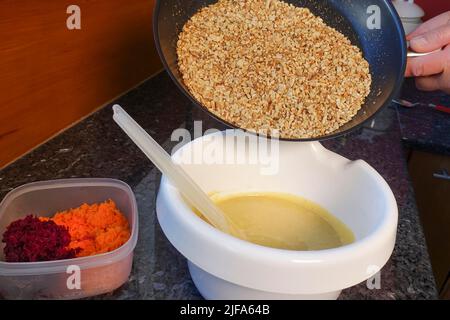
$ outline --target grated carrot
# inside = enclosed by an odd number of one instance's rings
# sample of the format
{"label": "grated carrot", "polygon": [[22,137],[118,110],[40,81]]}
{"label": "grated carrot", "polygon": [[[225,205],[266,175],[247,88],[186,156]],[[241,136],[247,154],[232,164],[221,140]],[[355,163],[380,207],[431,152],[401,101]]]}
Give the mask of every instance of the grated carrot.
{"label": "grated carrot", "polygon": [[42,220],[52,220],[57,224],[67,227],[71,236],[70,249],[80,248],[81,250],[77,255],[77,257],[89,256],[113,251],[123,245],[130,238],[130,230],[128,222],[124,216],[118,209],[113,200],[109,200],[99,204],[91,204],[93,205],[84,204],[77,208],[56,213],[52,218],[47,219],[43,218]]}

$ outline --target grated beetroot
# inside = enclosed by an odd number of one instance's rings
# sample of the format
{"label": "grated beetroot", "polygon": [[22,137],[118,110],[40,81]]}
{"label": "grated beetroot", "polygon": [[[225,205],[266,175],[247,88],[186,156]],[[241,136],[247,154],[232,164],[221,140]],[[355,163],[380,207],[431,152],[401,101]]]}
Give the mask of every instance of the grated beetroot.
{"label": "grated beetroot", "polygon": [[38,218],[30,215],[25,218],[13,222],[7,227],[2,240],[6,245],[4,249],[5,262],[28,262],[49,261],[75,258],[80,249],[68,249],[71,239],[68,229],[66,227],[58,225],[52,221],[42,221]]}

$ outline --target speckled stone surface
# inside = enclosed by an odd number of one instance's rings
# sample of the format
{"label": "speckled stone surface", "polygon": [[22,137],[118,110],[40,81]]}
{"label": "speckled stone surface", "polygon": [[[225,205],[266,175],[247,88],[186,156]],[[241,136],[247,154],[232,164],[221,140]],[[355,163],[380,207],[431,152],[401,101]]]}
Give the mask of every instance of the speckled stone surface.
{"label": "speckled stone surface", "polygon": [[[139,238],[135,253],[133,268],[129,281],[117,291],[93,299],[202,299],[189,277],[185,259],[172,247],[163,234],[156,220],[155,203],[160,174],[113,122],[111,108],[108,106],[11,165],[0,172],[0,198],[14,187],[33,181],[76,177],[109,177],[123,180],[132,187],[138,201],[140,222]],[[369,290],[365,283],[345,290],[340,299],[436,299],[437,295],[426,246],[406,166],[406,153],[401,141],[406,130],[399,125],[397,108],[387,108],[375,121],[359,131],[345,137],[325,142],[326,147],[351,159],[363,159],[373,166],[386,180],[393,190],[399,206],[399,224],[396,248],[389,262],[381,271],[381,289]],[[161,73],[117,100],[154,138],[169,150],[173,147],[170,137],[173,130],[180,127],[191,128],[193,120],[204,120],[204,129],[212,127],[222,128],[198,109],[192,109],[188,100],[181,95],[165,73]],[[409,145],[414,137],[409,135]],[[433,143],[440,148],[440,141]],[[423,136],[423,142],[428,138]]]}
{"label": "speckled stone surface", "polygon": [[[403,140],[406,145],[425,151],[442,153],[450,155],[450,114],[443,113],[424,106],[419,106],[412,109],[398,107],[398,116]],[[450,108],[450,96],[443,93],[435,92],[433,93],[421,92],[415,89],[414,81],[410,79],[406,81],[403,88],[402,97],[407,100],[413,102],[432,103],[436,105],[442,105]]]}

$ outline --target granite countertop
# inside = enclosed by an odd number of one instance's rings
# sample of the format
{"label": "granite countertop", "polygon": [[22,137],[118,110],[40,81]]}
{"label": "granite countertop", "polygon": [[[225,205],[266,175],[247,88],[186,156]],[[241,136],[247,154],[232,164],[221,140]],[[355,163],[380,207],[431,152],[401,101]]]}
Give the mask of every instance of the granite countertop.
{"label": "granite countertop", "polygon": [[[403,108],[398,108],[398,116],[404,144],[411,147],[425,151],[434,152],[450,155],[450,115],[433,110],[427,107],[421,106],[413,109]],[[412,102],[423,102],[450,107],[450,95],[438,92],[432,94],[415,90],[414,81],[408,79],[403,86],[402,98]]]}
{"label": "granite countertop", "polygon": [[[155,209],[156,194],[161,174],[113,122],[111,106],[107,106],[9,166],[0,172],[0,199],[17,186],[34,181],[78,177],[107,177],[123,180],[131,186],[137,198],[140,223],[139,238],[135,253],[133,268],[129,281],[115,292],[98,297],[94,299],[201,299],[200,295],[194,286],[188,273],[186,261],[172,246],[164,236],[156,220]],[[450,127],[450,116],[427,109],[401,109],[391,106],[383,111],[374,121],[358,131],[344,137],[324,142],[326,147],[350,159],[363,159],[375,168],[386,180],[393,190],[399,206],[399,221],[397,243],[391,259],[381,272],[381,290],[369,290],[364,283],[343,291],[340,299],[437,299],[437,293],[412,188],[407,170],[405,142],[408,147],[417,147],[441,151],[450,150],[449,137],[441,134],[444,129]],[[117,100],[154,138],[169,151],[174,143],[169,140],[173,130],[180,127],[192,128],[193,120],[204,120],[203,129],[214,127],[222,129],[218,124],[196,108],[180,93],[164,71]],[[446,96],[424,95],[419,93],[411,86],[406,85],[404,95],[412,99],[444,99]]]}

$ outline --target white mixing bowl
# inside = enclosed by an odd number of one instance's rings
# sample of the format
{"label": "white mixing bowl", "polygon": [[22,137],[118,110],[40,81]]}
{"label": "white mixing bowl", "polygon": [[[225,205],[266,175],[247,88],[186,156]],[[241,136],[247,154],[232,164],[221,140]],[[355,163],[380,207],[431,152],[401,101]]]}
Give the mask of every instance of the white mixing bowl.
{"label": "white mixing bowl", "polygon": [[[352,244],[334,249],[318,251],[290,251],[259,246],[233,237],[214,228],[199,218],[183,200],[176,188],[163,176],[157,200],[157,217],[164,233],[177,250],[188,259],[189,270],[196,286],[205,299],[336,299],[342,290],[371,278],[388,260],[394,248],[398,217],[397,205],[392,192],[382,177],[364,161],[351,161],[325,149],[319,142],[307,143],[279,142],[279,171],[273,175],[262,175],[263,163],[252,164],[250,156],[245,155],[246,164],[234,164],[220,163],[223,155],[219,152],[211,152],[211,147],[220,146],[226,139],[226,145],[237,137],[247,136],[240,131],[228,131],[199,138],[181,148],[173,156],[206,192],[232,192],[265,191],[295,194],[316,202],[343,221],[355,233],[356,241]],[[249,150],[254,144],[266,140],[260,139],[251,139],[246,142]],[[199,164],[206,152],[209,156],[205,163]],[[241,154],[246,148],[237,148]],[[193,158],[197,164],[188,164]],[[216,157],[216,161],[211,161],[211,157]]]}

